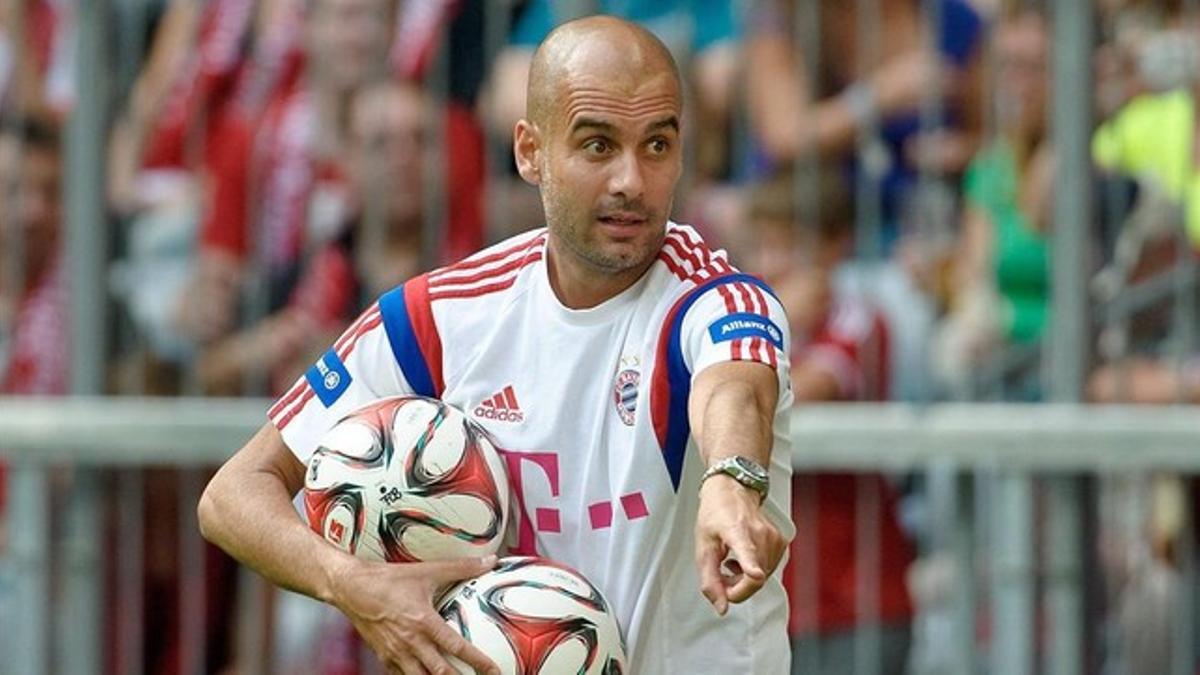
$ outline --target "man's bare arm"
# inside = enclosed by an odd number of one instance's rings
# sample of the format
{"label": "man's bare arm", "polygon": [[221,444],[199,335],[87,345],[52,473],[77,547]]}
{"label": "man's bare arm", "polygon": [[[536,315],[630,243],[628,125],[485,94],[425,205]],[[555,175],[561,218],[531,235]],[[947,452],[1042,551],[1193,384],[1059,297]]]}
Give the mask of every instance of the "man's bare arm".
{"label": "man's bare arm", "polygon": [[292,498],[303,485],[305,467],[291,453],[277,430],[268,423],[217,472],[203,494],[198,509],[201,534],[276,585],[325,601],[343,612],[387,667],[405,672],[455,673],[442,654],[452,654],[482,672],[499,673],[494,663],[450,628],[433,609],[433,598],[438,589],[455,581],[480,574],[494,567],[495,556],[439,562],[392,564],[368,562],[342,552],[309,530],[293,509]]}
{"label": "man's bare arm", "polygon": [[252,439],[217,472],[202,495],[198,510],[200,528],[204,537],[278,586],[333,604],[335,579],[352,559],[314,534],[297,515],[291,500],[303,485],[305,468],[288,449],[277,430],[271,424],[265,424]]}
{"label": "man's bare arm", "polygon": [[[759,590],[782,558],[787,541],[765,516],[757,493],[728,476],[718,474],[705,481],[700,490],[700,502],[697,520],[695,556],[701,582],[701,591],[722,616],[727,610],[728,604],[742,602]],[[706,466],[727,457],[742,456],[768,467],[773,443],[773,428],[779,388],[775,370],[757,362],[728,362],[707,367],[696,379],[689,402],[690,424]],[[734,576],[726,578],[721,575],[721,562],[732,557]]]}

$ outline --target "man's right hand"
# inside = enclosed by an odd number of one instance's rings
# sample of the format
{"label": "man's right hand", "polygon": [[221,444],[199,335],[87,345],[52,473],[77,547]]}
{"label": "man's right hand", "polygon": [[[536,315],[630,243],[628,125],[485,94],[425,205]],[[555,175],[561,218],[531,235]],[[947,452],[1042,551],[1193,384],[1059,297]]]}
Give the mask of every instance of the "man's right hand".
{"label": "man's right hand", "polygon": [[496,556],[448,561],[392,564],[368,562],[351,557],[333,582],[335,593],[333,602],[350,620],[361,636],[391,672],[410,674],[453,675],[457,673],[444,656],[452,655],[482,673],[501,675],[498,666],[482,652],[453,630],[436,612],[433,605],[435,593],[455,582],[482,574],[494,568]]}

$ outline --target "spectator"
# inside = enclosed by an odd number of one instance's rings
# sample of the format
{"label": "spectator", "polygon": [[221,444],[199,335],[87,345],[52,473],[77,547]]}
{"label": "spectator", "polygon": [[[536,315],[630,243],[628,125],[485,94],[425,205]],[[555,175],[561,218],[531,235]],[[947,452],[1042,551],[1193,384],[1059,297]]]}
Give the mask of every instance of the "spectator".
{"label": "spectator", "polygon": [[[1112,504],[1104,522],[1101,562],[1111,595],[1114,659],[1125,672],[1168,672],[1174,643],[1180,634],[1175,630],[1177,599],[1187,589],[1181,553],[1196,536],[1197,508],[1187,506],[1189,490],[1193,495],[1200,484],[1196,478],[1161,472],[1152,476],[1123,476],[1124,491],[1110,486],[1100,497]],[[1181,404],[1200,405],[1200,354],[1194,354],[1180,363],[1140,356],[1103,365],[1093,373],[1088,384],[1088,397],[1092,402],[1161,405]],[[1139,503],[1145,511],[1138,519],[1117,517],[1137,510]]]}
{"label": "spectator", "polygon": [[198,370],[201,385],[207,391],[232,391],[255,369],[264,369],[287,385],[301,366],[316,358],[316,350],[329,343],[362,308],[362,299],[374,297],[421,271],[424,219],[423,200],[422,141],[427,128],[427,100],[417,85],[387,82],[370,86],[356,95],[349,109],[348,165],[353,213],[341,229],[341,234],[307,259],[287,305],[262,320],[215,343],[201,355]]}
{"label": "spectator", "polygon": [[[1184,211],[1184,222],[1193,246],[1200,249],[1200,178],[1191,141],[1197,128],[1195,110],[1197,97],[1200,92],[1200,56],[1184,50],[1180,54],[1175,68],[1184,72],[1179,77],[1186,84],[1160,93],[1151,92],[1136,97],[1118,111],[1114,117],[1103,124],[1093,137],[1092,150],[1095,161],[1103,169],[1138,179],[1169,195]],[[1190,38],[1188,44],[1194,47],[1198,31],[1195,25],[1179,28]]]}
{"label": "spectator", "polygon": [[[961,171],[975,146],[980,126],[981,72],[979,61],[983,23],[972,7],[962,0],[939,0],[940,32],[934,36],[914,0],[881,1],[877,35],[861,34],[864,24],[857,3],[823,0],[819,7],[820,26],[814,26],[820,70],[797,60],[795,44],[808,36],[794,34],[796,3],[791,0],[760,0],[754,4],[746,50],[747,104],[753,135],[768,162],[787,162],[801,157],[811,147],[824,158],[841,160],[853,155],[859,135],[877,125],[882,144],[871,149],[882,154],[885,213],[896,214],[903,192],[911,188],[919,169],[941,174]],[[919,110],[931,95],[940,107],[934,129],[923,128]],[[871,63],[862,61],[868,51],[878,55]]]}
{"label": "spectator", "polygon": [[211,167],[218,153],[217,140],[229,112],[257,120],[267,102],[296,84],[302,63],[298,0],[213,0],[209,2],[182,0],[170,3],[156,28],[152,47],[129,97],[128,107],[115,126],[111,145],[109,187],[110,201],[118,212],[129,216],[181,198],[177,191],[199,191],[192,184],[199,172]]}
{"label": "spectator", "polygon": [[[296,86],[301,64],[299,11],[296,0],[218,0],[202,3],[186,0],[170,4],[158,25],[147,62],[134,85],[127,109],[115,125],[110,146],[108,182],[109,204],[128,221],[128,256],[117,265],[114,276],[117,294],[125,301],[133,320],[147,339],[150,353],[133,356],[150,359],[157,374],[191,353],[172,321],[176,301],[194,271],[196,233],[203,208],[204,182],[227,152],[220,142],[229,126],[248,119],[256,126],[270,102]],[[171,387],[159,378],[150,384],[154,388]]]}
{"label": "spectator", "polygon": [[1089,399],[1101,403],[1113,403],[1126,402],[1142,404],[1165,405],[1180,403],[1200,405],[1200,354],[1195,354],[1180,364],[1175,364],[1166,359],[1157,359],[1146,357],[1136,357],[1124,362],[1102,365],[1090,378],[1088,388]]}
{"label": "spectator", "polygon": [[[440,205],[446,215],[441,240],[429,248],[438,249],[441,255],[435,262],[445,264],[465,257],[483,245],[485,221],[484,211],[486,140],[482,122],[475,113],[483,80],[491,63],[485,49],[487,44],[486,21],[491,10],[482,0],[427,0],[403,3],[390,61],[396,77],[402,81],[423,82],[430,95],[438,99],[443,115],[439,124],[444,127],[443,141],[430,147],[435,155],[444,168]],[[430,79],[430,67],[439,48],[444,59],[445,80]]]}
{"label": "spectator", "polygon": [[[62,259],[61,224],[61,168],[58,126],[49,118],[39,116],[5,121],[0,127],[0,214],[0,395],[61,395],[67,393],[69,353],[69,307]],[[4,467],[0,464],[0,550],[4,549],[4,513],[6,477]]]}
{"label": "spectator", "polygon": [[[1194,18],[1165,21],[1161,31],[1142,37],[1140,67],[1143,83],[1174,79],[1174,88],[1146,86],[1147,92],[1133,98],[1094,133],[1092,144],[1093,158],[1102,169],[1137,181],[1140,187],[1135,211],[1127,220],[1117,242],[1116,259],[1096,280],[1098,289],[1111,299],[1125,284],[1178,263],[1181,257],[1200,255],[1200,173],[1194,153],[1194,139],[1199,129],[1195,110],[1200,92],[1200,52],[1194,48],[1199,26]],[[1194,355],[1180,364],[1148,356],[1136,356],[1127,362],[1106,364],[1095,372],[1089,384],[1089,396],[1100,402],[1168,403],[1197,401],[1200,389]],[[1182,226],[1192,250],[1177,250],[1172,244]]]}
{"label": "spectator", "polygon": [[[946,250],[958,195],[947,183],[963,168],[976,147],[980,125],[982,20],[965,0],[938,0],[939,25],[925,23],[916,0],[895,0],[879,3],[877,16],[860,16],[861,4],[827,0],[818,4],[819,25],[813,25],[815,65],[799,60],[797,46],[809,36],[794,34],[794,15],[803,5],[790,0],[761,0],[753,5],[746,54],[746,102],[752,139],[748,170],[759,173],[778,163],[817,159],[846,171],[855,181],[858,261],[842,270],[839,282],[854,286],[857,293],[877,298],[888,319],[895,353],[890,380],[895,398],[923,400],[929,397],[927,352],[937,312],[931,281]],[[875,33],[864,32],[871,25],[879,27]]]}
{"label": "spectator", "polygon": [[951,310],[937,333],[934,368],[939,381],[952,390],[964,391],[983,364],[998,356],[997,351],[1009,345],[1038,345],[1044,331],[1049,298],[1049,247],[1045,237],[1051,217],[1053,182],[1052,150],[1046,134],[1048,37],[1043,17],[1028,9],[1003,21],[995,33],[993,55],[995,60],[994,135],[972,161],[963,183],[966,205],[958,255],[953,258]]}
{"label": "spectator", "polygon": [[0,394],[57,395],[67,393],[68,312],[60,235],[62,217],[60,180],[59,129],[50,119],[38,116],[6,122],[0,130],[0,186],[4,191],[4,208],[0,209],[0,234],[3,244],[0,262],[0,345]]}
{"label": "spectator", "polygon": [[76,0],[22,0],[6,2],[0,7],[0,105],[8,110],[49,112],[56,116],[66,115],[72,105],[74,96],[73,27]]}
{"label": "spectator", "polygon": [[349,193],[340,156],[346,144],[349,102],[363,86],[384,76],[394,7],[392,0],[317,0],[306,5],[304,14],[308,71],[303,85],[278,97],[269,106],[261,122],[242,117],[227,126],[219,140],[221,159],[214,169],[212,199],[201,228],[199,266],[178,317],[185,334],[205,344],[228,334],[238,321],[238,300],[251,257],[262,265],[266,298],[255,310],[272,312],[283,306],[291,295],[304,255],[336,238],[349,210]]}
{"label": "spectator", "polygon": [[[883,475],[836,473],[797,475],[793,480],[792,514],[801,535],[792,540],[787,579],[793,614],[789,626],[793,639],[793,673],[840,674],[855,671],[855,633],[871,624],[880,629],[883,673],[904,673],[910,646],[913,608],[906,584],[906,573],[914,554],[899,525],[896,492]],[[884,400],[888,390],[888,334],[882,314],[865,301],[835,289],[832,275],[849,250],[851,214],[846,186],[828,172],[819,183],[818,227],[803,229],[792,199],[792,180],[784,174],[755,189],[750,199],[749,220],[760,241],[752,267],[776,288],[789,316],[793,336],[791,380],[796,402]],[[878,500],[879,569],[864,569],[857,542],[860,498]],[[876,616],[860,617],[859,575],[878,576]]]}

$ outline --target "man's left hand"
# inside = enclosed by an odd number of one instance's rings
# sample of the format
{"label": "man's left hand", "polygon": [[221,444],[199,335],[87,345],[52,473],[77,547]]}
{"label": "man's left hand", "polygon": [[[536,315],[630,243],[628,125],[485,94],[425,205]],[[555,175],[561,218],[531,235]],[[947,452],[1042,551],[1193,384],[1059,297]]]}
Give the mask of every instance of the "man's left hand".
{"label": "man's left hand", "polygon": [[780,561],[787,543],[778,530],[767,518],[761,506],[759,494],[728,476],[716,475],[705,481],[701,487],[696,532],[695,560],[699,571],[701,591],[722,617],[727,612],[729,603],[739,603],[751,597],[761,588]]}

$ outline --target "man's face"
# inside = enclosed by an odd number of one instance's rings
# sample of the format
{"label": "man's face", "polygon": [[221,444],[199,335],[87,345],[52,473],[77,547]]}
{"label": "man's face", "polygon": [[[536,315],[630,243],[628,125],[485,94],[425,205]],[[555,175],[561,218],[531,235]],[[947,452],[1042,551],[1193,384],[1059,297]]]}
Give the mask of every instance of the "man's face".
{"label": "man's face", "polygon": [[12,248],[25,251],[25,266],[35,268],[40,266],[52,251],[57,239],[61,222],[61,168],[57,154],[45,148],[27,147],[22,150],[14,138],[0,139],[0,234],[0,242],[21,244]]}
{"label": "man's face", "polygon": [[423,135],[425,131],[425,102],[418,91],[388,84],[365,92],[356,101],[352,111],[351,130],[353,144],[352,171],[355,181],[368,200],[379,199],[378,204],[385,208],[388,221],[407,223],[421,217],[423,202]]}
{"label": "man's face", "polygon": [[385,66],[386,54],[393,25],[388,0],[312,0],[308,17],[309,47],[316,72],[331,85],[341,90],[348,90],[360,86]]}
{"label": "man's face", "polygon": [[540,129],[541,147],[539,164],[541,192],[548,228],[565,246],[568,253],[595,269],[616,273],[648,265],[661,247],[665,234],[665,225],[672,208],[674,190],[681,173],[680,92],[672,74],[662,71],[635,82],[629,76],[607,79],[591,75],[578,76],[563,85],[544,129]]}

